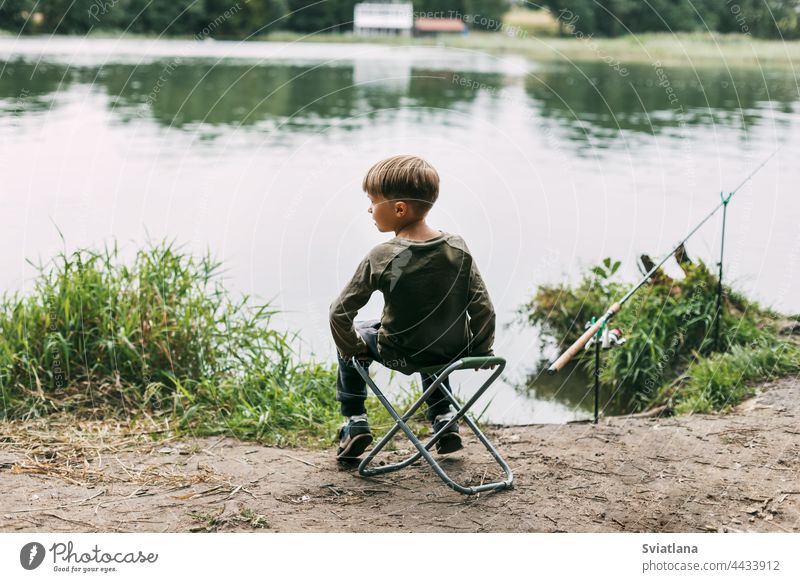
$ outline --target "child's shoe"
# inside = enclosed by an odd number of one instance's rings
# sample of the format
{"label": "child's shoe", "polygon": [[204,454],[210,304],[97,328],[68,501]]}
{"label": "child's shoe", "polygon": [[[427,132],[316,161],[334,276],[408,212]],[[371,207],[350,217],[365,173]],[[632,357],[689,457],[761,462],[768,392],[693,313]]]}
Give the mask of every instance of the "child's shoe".
{"label": "child's shoe", "polygon": [[373,437],[368,424],[366,414],[362,414],[349,417],[348,421],[341,426],[338,432],[339,447],[336,456],[337,460],[341,460],[345,461],[352,460],[360,456],[366,449],[372,441]]}
{"label": "child's shoe", "polygon": [[[436,452],[440,454],[446,454],[454,452],[463,448],[462,442],[457,422],[450,425],[436,442],[435,445]],[[443,428],[447,422],[451,420],[455,414],[452,411],[447,413],[436,416],[433,422],[433,428],[434,434]]]}

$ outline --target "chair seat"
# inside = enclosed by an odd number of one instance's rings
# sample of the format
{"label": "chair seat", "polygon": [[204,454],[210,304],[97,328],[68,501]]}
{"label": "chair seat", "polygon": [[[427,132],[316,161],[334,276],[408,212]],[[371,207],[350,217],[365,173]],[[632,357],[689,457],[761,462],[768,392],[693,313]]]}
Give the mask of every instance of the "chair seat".
{"label": "chair seat", "polygon": [[447,363],[438,365],[428,366],[418,369],[419,372],[427,374],[438,374],[454,363],[459,361],[462,363],[456,369],[477,369],[484,366],[505,364],[505,359],[495,356],[488,356],[484,357],[467,357]]}

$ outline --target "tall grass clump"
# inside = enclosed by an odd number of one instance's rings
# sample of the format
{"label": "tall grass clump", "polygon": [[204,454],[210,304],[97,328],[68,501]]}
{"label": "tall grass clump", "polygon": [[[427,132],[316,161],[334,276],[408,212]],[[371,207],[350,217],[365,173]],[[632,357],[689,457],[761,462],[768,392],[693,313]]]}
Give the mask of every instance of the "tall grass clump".
{"label": "tall grass clump", "polygon": [[[682,264],[685,277],[675,281],[659,270],[648,284],[632,297],[611,321],[611,327],[620,327],[628,341],[622,346],[607,351],[602,355],[601,382],[613,386],[614,405],[633,412],[662,403],[679,412],[720,410],[740,400],[749,393],[743,383],[765,379],[776,373],[792,372],[797,346],[780,338],[775,323],[780,314],[764,308],[731,289],[725,289],[722,307],[719,345],[715,345],[713,328],[716,309],[718,279],[702,262]],[[519,320],[539,328],[545,343],[557,345],[559,349],[565,348],[582,335],[586,321],[602,314],[631,287],[620,279],[617,273],[620,263],[606,259],[602,264],[592,267],[576,285],[546,285],[539,288],[532,299],[517,310]],[[587,370],[593,369],[594,361],[591,353],[586,352],[578,358]]]}
{"label": "tall grass clump", "polygon": [[258,304],[246,295],[235,299],[222,284],[219,262],[207,255],[199,257],[184,252],[171,243],[154,243],[137,252],[128,265],[122,260],[116,245],[101,251],[83,250],[58,255],[53,261],[39,267],[31,292],[3,296],[0,300],[0,390],[3,419],[25,419],[62,411],[90,417],[134,418],[139,415],[162,416],[178,429],[201,434],[226,433],[279,444],[303,437],[329,440],[332,427],[339,419],[335,391],[335,369],[330,365],[301,360],[293,348],[294,335],[274,329],[270,322],[276,312],[267,304]]}
{"label": "tall grass clump", "polygon": [[796,344],[784,341],[772,344],[762,342],[749,346],[736,345],[731,348],[730,352],[713,354],[708,357],[692,362],[681,381],[664,387],[659,395],[659,400],[672,403],[677,413],[700,412],[708,413],[727,409],[744,399],[755,394],[754,382],[759,382],[800,372],[800,349]]}

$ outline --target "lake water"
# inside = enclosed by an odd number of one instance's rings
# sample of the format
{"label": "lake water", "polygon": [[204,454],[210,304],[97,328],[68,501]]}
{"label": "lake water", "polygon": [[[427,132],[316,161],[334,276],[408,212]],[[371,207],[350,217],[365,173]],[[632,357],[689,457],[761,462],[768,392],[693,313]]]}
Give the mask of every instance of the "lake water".
{"label": "lake water", "polygon": [[[0,289],[25,290],[34,274],[24,259],[48,258],[62,248],[56,224],[70,249],[118,239],[128,254],[148,239],[172,238],[199,252],[208,248],[226,264],[229,287],[273,302],[282,312],[274,324],[302,333],[302,354],[332,361],[335,353],[327,322],[328,308],[369,248],[390,237],[375,230],[359,183],[374,161],[399,153],[413,153],[431,160],[442,178],[441,195],[428,220],[433,227],[463,235],[475,256],[498,311],[497,353],[510,362],[485,414],[498,423],[557,422],[588,417],[593,403],[584,378],[558,377],[531,383],[529,375],[543,355],[535,332],[512,325],[515,311],[542,283],[575,280],[585,267],[609,255],[622,260],[625,277],[638,278],[634,258],[643,252],[660,257],[763,159],[782,143],[782,150],[730,203],[725,276],[742,290],[783,311],[798,312],[800,140],[799,84],[792,69],[736,69],[731,63],[702,68],[630,66],[626,77],[602,63],[540,62],[439,48],[319,44],[135,41],[32,38],[0,40]],[[689,254],[713,263],[718,259],[719,220],[708,223],[688,245]],[[462,372],[453,377],[466,395],[487,373]],[[380,317],[381,297],[376,293],[359,318]],[[397,391],[412,380],[399,374],[393,381]],[[373,366],[382,382],[388,375]]]}

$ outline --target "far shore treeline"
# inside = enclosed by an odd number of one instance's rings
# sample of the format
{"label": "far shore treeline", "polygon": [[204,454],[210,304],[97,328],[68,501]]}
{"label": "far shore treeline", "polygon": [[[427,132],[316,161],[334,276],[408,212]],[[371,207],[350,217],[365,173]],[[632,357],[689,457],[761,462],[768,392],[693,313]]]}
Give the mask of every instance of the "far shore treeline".
{"label": "far shore treeline", "polygon": [[[0,29],[15,34],[83,34],[106,31],[172,36],[200,36],[204,38],[237,39],[257,37],[279,31],[306,33],[344,33],[352,31],[353,6],[361,0],[149,0],[4,0],[0,5]],[[549,18],[558,24],[553,29],[565,37],[576,34],[611,37],[634,33],[663,31],[668,32],[709,31],[740,34],[763,38],[791,39],[800,37],[800,0],[648,0],[544,0],[540,3],[505,0],[417,0],[412,2],[416,16],[461,18],[473,31],[481,29],[509,33],[502,20],[512,9],[516,15],[528,7],[542,6],[550,12]]]}
{"label": "far shore treeline", "polygon": [[[354,5],[365,0],[187,0],[6,0],[0,3],[0,28],[16,33],[51,34],[84,34],[88,32],[102,30],[171,35],[195,35],[207,31],[204,35],[213,38],[243,38],[285,30],[301,32],[352,32]],[[491,26],[490,20],[499,21],[509,6],[507,0],[420,0],[412,2],[414,11],[435,13],[439,16],[448,16],[452,10],[454,17],[469,15],[481,15],[486,28]]]}

